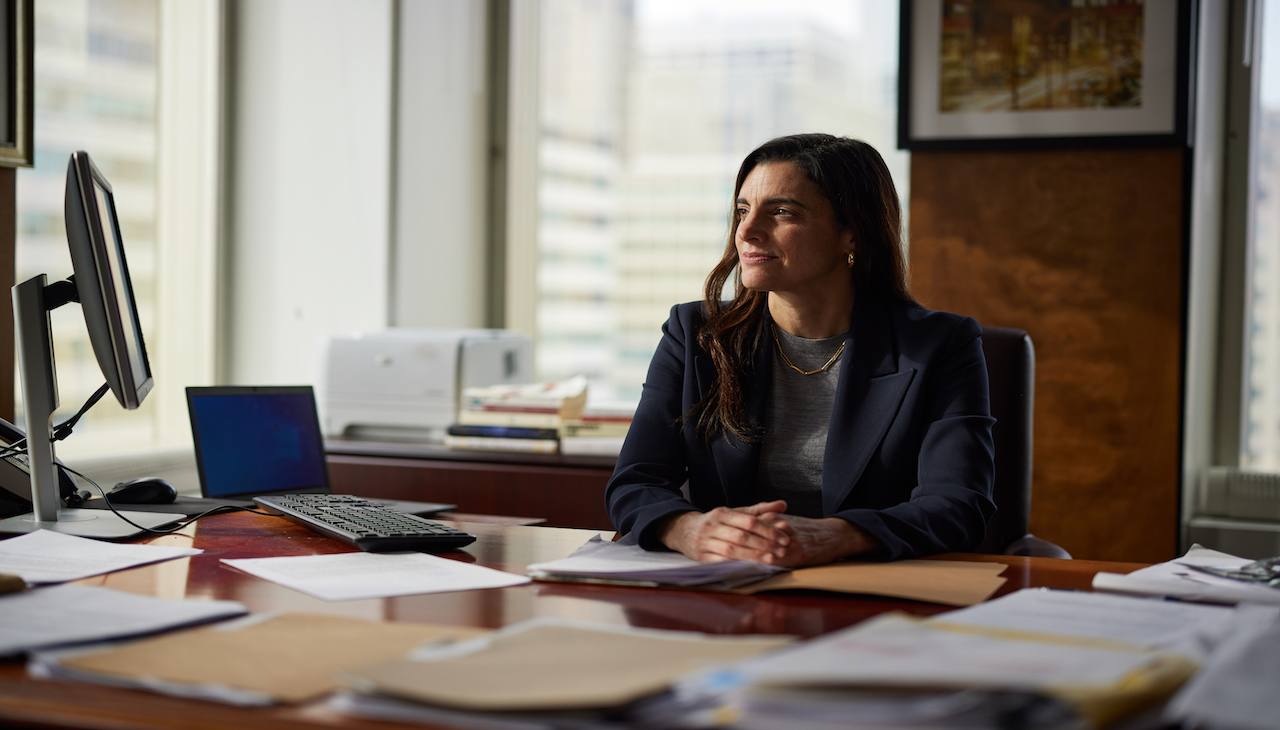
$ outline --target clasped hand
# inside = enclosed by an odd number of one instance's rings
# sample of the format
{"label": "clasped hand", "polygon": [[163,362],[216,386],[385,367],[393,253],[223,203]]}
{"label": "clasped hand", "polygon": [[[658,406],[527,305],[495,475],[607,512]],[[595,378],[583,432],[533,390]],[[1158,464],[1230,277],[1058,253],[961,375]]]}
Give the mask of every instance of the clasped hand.
{"label": "clasped hand", "polygon": [[666,546],[700,562],[717,562],[727,560],[744,560],[787,567],[823,564],[847,556],[871,550],[876,546],[875,541],[846,521],[839,518],[815,519],[785,514],[786,502],[779,500],[738,508],[718,507],[707,512],[685,512],[670,519],[660,532],[660,538]]}

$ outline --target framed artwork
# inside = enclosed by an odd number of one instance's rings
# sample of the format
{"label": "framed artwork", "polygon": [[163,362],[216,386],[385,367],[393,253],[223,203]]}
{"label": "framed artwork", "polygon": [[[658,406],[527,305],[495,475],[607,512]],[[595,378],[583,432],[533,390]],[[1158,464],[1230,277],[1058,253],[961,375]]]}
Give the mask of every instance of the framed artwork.
{"label": "framed artwork", "polygon": [[0,166],[13,167],[29,167],[33,165],[34,77],[34,0],[0,0],[0,71]]}
{"label": "framed artwork", "polygon": [[1188,141],[1187,123],[1192,0],[968,0],[901,0],[899,107],[899,148],[915,150],[1183,145]]}

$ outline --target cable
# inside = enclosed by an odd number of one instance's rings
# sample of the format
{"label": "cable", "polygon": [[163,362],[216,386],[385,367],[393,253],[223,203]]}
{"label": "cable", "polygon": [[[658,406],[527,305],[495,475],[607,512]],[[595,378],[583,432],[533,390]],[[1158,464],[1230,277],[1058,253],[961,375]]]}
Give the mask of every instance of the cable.
{"label": "cable", "polygon": [[154,529],[137,524],[120,513],[110,501],[106,493],[96,482],[77,470],[64,466],[67,471],[78,476],[90,484],[98,491],[107,507],[119,518],[134,527],[146,532],[161,535],[174,533],[188,526],[201,518],[212,515],[243,511],[266,516],[277,516],[275,514],[253,508],[228,505],[221,505],[178,522],[174,527],[166,529]]}
{"label": "cable", "polygon": [[81,417],[107,393],[109,389],[109,385],[105,382],[84,404],[74,415],[53,429],[53,435],[50,442],[61,441],[71,434],[73,428]]}

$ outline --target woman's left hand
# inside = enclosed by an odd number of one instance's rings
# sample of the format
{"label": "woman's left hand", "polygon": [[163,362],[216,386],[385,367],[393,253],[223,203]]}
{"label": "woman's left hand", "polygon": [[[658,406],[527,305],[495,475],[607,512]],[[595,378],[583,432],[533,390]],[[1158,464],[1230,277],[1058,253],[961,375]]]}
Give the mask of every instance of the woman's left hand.
{"label": "woman's left hand", "polygon": [[873,551],[880,547],[880,542],[841,518],[829,518],[815,519],[780,513],[772,513],[761,517],[762,521],[769,522],[793,537],[785,549],[785,553],[774,564],[787,567],[797,567],[826,564],[845,557]]}

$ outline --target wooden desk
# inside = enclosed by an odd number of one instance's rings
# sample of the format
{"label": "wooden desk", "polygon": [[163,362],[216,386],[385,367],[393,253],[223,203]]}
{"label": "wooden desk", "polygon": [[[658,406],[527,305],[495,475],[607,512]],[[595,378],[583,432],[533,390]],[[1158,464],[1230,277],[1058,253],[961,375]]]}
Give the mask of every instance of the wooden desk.
{"label": "wooden desk", "polygon": [[[726,634],[783,633],[812,637],[854,624],[893,608],[927,616],[946,610],[943,606],[898,600],[815,594],[745,596],[666,590],[543,583],[502,589],[329,603],[225,567],[219,559],[347,552],[346,546],[279,518],[242,514],[206,518],[183,531],[186,536],[165,536],[150,541],[154,544],[194,546],[206,550],[204,554],[82,581],[133,593],[198,600],[227,599],[242,601],[252,612],[279,611],[312,612],[374,619],[497,628],[538,616],[561,616],[614,624]],[[138,691],[30,679],[20,662],[0,663],[0,726],[98,728],[115,730],[168,727],[223,729],[349,727],[373,730],[391,725],[336,717],[317,704],[285,708],[247,709],[166,697]],[[447,556],[520,573],[531,563],[563,557],[597,532],[580,530],[454,522],[479,537],[475,544]],[[1010,566],[1001,594],[1029,586],[1087,589],[1095,571],[1129,572],[1141,565],[996,556],[948,555],[952,558],[1001,562]]]}
{"label": "wooden desk", "polygon": [[604,508],[604,488],[616,464],[614,457],[526,454],[454,450],[431,444],[328,440],[326,446],[331,484],[335,492],[372,497],[457,504],[462,512],[495,515],[531,515],[545,518],[550,526],[613,530]]}

